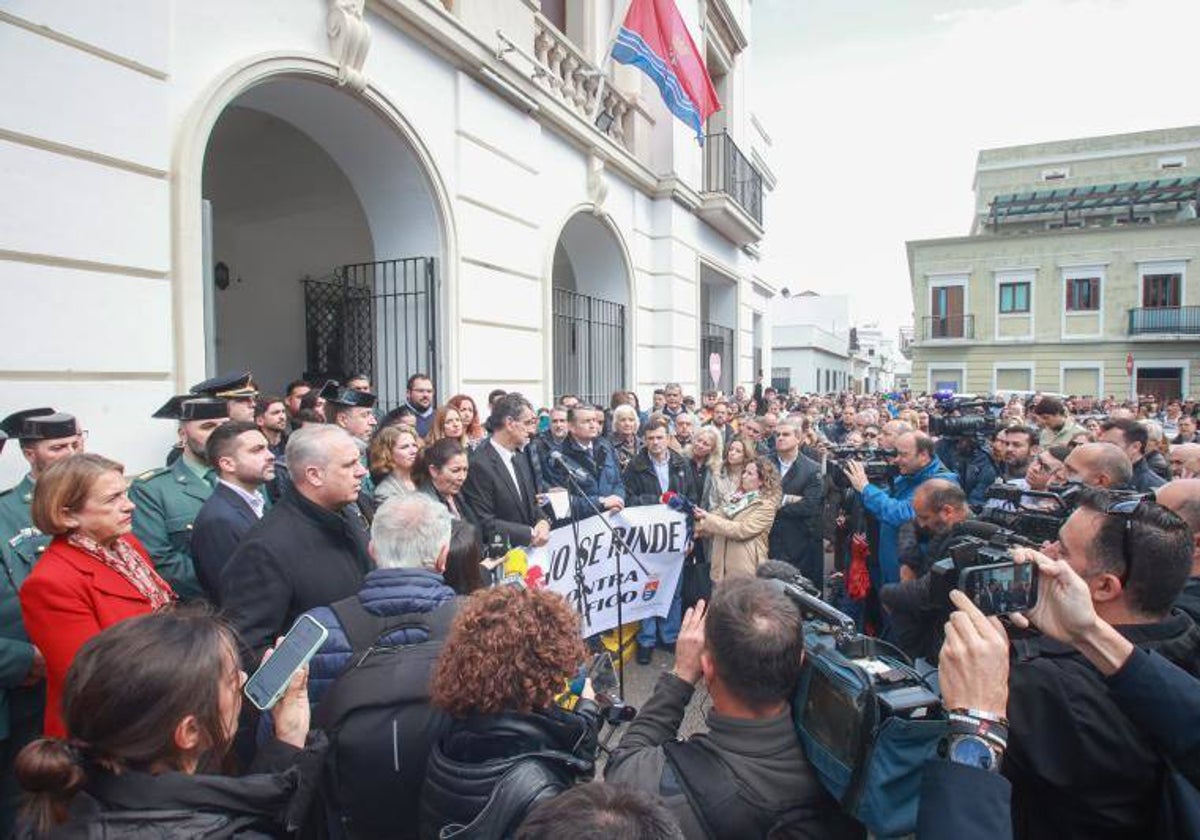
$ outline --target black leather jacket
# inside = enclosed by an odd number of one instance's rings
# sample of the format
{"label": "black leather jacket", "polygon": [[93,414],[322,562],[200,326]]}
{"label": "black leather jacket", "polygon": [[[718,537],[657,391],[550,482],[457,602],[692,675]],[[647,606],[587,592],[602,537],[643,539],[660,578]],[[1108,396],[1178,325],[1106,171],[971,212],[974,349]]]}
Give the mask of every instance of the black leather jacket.
{"label": "black leather jacket", "polygon": [[519,825],[529,807],[564,790],[579,780],[592,777],[597,749],[600,719],[596,703],[582,699],[573,712],[554,707],[531,713],[506,713],[476,716],[455,721],[431,753],[421,798],[420,837],[435,838],[448,826],[469,826],[482,812],[503,778],[520,767],[524,772],[513,791],[511,782],[505,798],[516,807],[494,810],[483,818],[489,825],[478,824],[463,833],[462,837],[507,837]]}

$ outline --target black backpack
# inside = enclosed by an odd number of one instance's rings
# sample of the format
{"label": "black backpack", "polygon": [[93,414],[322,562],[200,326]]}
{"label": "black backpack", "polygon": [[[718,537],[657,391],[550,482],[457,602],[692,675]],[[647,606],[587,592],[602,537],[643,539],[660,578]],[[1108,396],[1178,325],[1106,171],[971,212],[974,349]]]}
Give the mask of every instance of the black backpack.
{"label": "black backpack", "polygon": [[[456,610],[454,599],[430,612],[378,617],[364,609],[356,595],[330,605],[354,650],[350,665],[340,674],[315,712],[316,724],[327,733],[331,744],[322,786],[332,834],[355,840],[370,838],[417,838],[419,796],[430,750],[449,725],[449,716],[429,704],[431,676]],[[379,641],[397,630],[423,628],[430,634],[427,642],[389,647]]]}

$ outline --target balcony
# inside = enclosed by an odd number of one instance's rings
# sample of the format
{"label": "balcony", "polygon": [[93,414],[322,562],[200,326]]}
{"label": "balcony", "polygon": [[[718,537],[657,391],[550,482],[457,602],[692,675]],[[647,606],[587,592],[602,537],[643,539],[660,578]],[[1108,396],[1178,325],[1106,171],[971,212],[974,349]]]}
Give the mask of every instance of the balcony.
{"label": "balcony", "polygon": [[922,341],[945,340],[967,340],[975,338],[975,332],[974,315],[965,315],[935,316],[926,316],[922,318]]}
{"label": "balcony", "polygon": [[763,178],[726,132],[706,135],[704,153],[704,180],[699,214],[706,222],[740,247],[758,242],[764,236],[762,206]]}
{"label": "balcony", "polygon": [[597,91],[601,89],[599,70],[587,60],[577,46],[561,33],[542,14],[535,14],[534,55],[538,69],[534,80],[544,89],[585,120],[593,123],[594,127],[627,149],[632,147],[631,121],[633,113],[631,101],[607,81],[603,86],[599,106],[596,101]]}
{"label": "balcony", "polygon": [[1200,306],[1181,306],[1179,307],[1136,308],[1129,310],[1128,336],[1200,336]]}

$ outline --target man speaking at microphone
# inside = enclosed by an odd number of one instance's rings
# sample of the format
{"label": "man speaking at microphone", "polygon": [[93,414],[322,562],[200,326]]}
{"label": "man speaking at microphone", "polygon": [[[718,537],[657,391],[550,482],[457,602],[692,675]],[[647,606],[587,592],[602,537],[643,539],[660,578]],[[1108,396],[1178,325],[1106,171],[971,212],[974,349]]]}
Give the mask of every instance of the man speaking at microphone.
{"label": "man speaking at microphone", "polygon": [[[626,493],[626,504],[630,507],[661,504],[664,494],[674,493],[693,505],[698,501],[699,489],[690,461],[670,449],[668,423],[664,418],[656,418],[649,421],[644,430],[645,448],[630,461],[623,476]],[[643,619],[637,639],[637,659],[640,664],[647,664],[651,662],[654,649],[660,640],[665,648],[672,649],[679,634],[682,618],[681,590],[683,574],[678,579],[666,619],[654,617]]]}
{"label": "man speaking at microphone", "polygon": [[571,489],[571,518],[581,520],[608,510],[621,511],[625,505],[625,491],[615,452],[607,440],[599,438],[601,412],[593,407],[582,404],[568,410],[569,431],[560,451],[551,453],[547,471],[547,479],[552,486]]}
{"label": "man speaking at microphone", "polygon": [[484,544],[489,544],[496,534],[501,534],[507,544],[513,546],[542,546],[549,540],[550,522],[539,510],[536,499],[537,491],[531,468],[523,451],[536,429],[536,415],[530,403],[520,393],[509,393],[493,402],[489,423],[493,434],[473,452],[467,478],[462,490],[464,500],[477,517]]}

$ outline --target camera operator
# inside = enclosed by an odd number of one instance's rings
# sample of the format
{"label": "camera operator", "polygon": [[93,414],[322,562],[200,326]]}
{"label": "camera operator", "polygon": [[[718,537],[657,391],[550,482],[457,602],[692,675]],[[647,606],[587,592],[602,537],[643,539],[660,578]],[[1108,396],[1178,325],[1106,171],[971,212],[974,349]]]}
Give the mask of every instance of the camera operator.
{"label": "camera operator", "polygon": [[957,475],[972,509],[979,510],[985,503],[985,492],[998,478],[999,468],[992,454],[992,441],[978,438],[975,434],[953,435],[946,434],[937,439],[935,451],[949,470]]}
{"label": "camera operator", "polygon": [[[799,608],[771,581],[738,577],[721,583],[708,609],[701,600],[683,619],[673,671],[661,675],[651,696],[627,730],[606,767],[605,781],[661,795],[688,838],[752,838],[768,836],[802,836],[810,838],[853,838],[864,833],[823,788],[805,754],[793,726],[790,700],[796,687],[804,657],[803,624]],[[677,741],[689,701],[702,677],[712,701],[707,733]]]}
{"label": "camera operator", "polygon": [[1123,450],[1132,464],[1132,483],[1139,492],[1148,492],[1167,483],[1164,479],[1153,472],[1145,456],[1149,437],[1146,427],[1137,421],[1121,419],[1106,421],[1101,427],[1100,441],[1115,445]]}
{"label": "camera operator", "polygon": [[897,437],[894,462],[900,473],[889,492],[870,484],[865,470],[859,462],[849,461],[844,469],[851,486],[860,496],[866,511],[879,522],[879,579],[872,582],[877,587],[899,580],[897,533],[899,528],[914,516],[912,500],[915,489],[930,478],[943,478],[957,483],[957,476],[943,466],[934,453],[934,443],[929,436],[919,432],[910,432]]}
{"label": "camera operator", "polygon": [[938,477],[927,481],[917,488],[913,496],[914,524],[918,536],[924,537],[923,545],[914,540],[913,554],[901,559],[901,582],[884,585],[880,593],[881,602],[889,611],[891,621],[889,639],[914,659],[923,658],[935,664],[943,640],[942,627],[945,616],[945,605],[934,602],[931,594],[929,568],[933,562],[947,556],[949,545],[964,533],[962,523],[970,519],[971,514],[963,489],[953,482]]}
{"label": "camera operator", "polygon": [[[940,684],[946,708],[987,725],[992,737],[961,730],[946,737],[939,749],[939,758],[927,761],[923,773],[917,834],[922,840],[1009,840],[1013,835],[1010,807],[1011,787],[1004,777],[996,773],[997,761],[985,770],[978,761],[984,749],[1003,759],[1003,733],[977,713],[1002,719],[1007,705],[1009,668],[1008,642],[996,619],[986,619],[961,591],[950,595],[958,610],[946,625],[946,642],[941,654]],[[1038,564],[1039,602],[1029,613],[1010,617],[1019,628],[1034,625],[1049,638],[1072,647],[1101,674],[1110,699],[1120,712],[1147,734],[1155,746],[1173,760],[1186,781],[1195,786],[1200,779],[1200,682],[1161,656],[1134,646],[1127,638],[1096,614],[1087,583],[1064,561],[1056,561],[1026,549],[1016,549],[1014,560]],[[1146,825],[1147,834],[1157,826]]]}
{"label": "camera operator", "polygon": [[[1163,762],[1159,752],[1114,703],[1102,675],[1081,655],[1050,636],[1014,640],[1008,711],[1010,730],[1003,771],[1012,784],[1014,833],[1017,838],[1127,837],[1152,826],[1162,793]],[[1107,493],[1083,492],[1079,506],[1062,527],[1055,553],[1085,581],[1096,613],[1136,647],[1157,652],[1194,675],[1200,672],[1200,631],[1186,614],[1171,610],[1191,570],[1193,543],[1191,531],[1180,517],[1151,501],[1112,501]]]}

